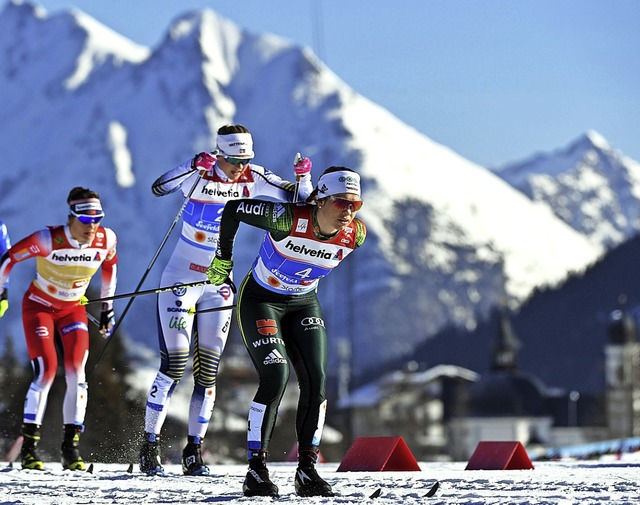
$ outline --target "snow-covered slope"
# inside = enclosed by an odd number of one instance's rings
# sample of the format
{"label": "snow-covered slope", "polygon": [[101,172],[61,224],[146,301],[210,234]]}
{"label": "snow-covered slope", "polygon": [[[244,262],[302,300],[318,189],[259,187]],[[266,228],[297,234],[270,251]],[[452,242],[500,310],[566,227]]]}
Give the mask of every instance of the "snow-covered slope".
{"label": "snow-covered slope", "polygon": [[[467,462],[438,463],[419,462],[420,471],[337,471],[339,464],[335,462],[318,464],[318,473],[333,487],[336,497],[300,497],[295,494],[293,479],[296,463],[270,463],[271,478],[279,486],[280,496],[276,502],[292,505],[331,505],[358,505],[362,503],[420,505],[427,503],[445,503],[449,505],[486,504],[506,503],[522,505],[563,504],[599,505],[603,503],[629,504],[638,502],[637,466],[639,457],[637,452],[624,455],[621,462],[614,455],[594,461],[565,459],[556,462],[534,461],[532,470],[465,470]],[[247,470],[246,465],[228,464],[209,464],[213,477],[191,477],[182,475],[181,465],[164,465],[168,476],[161,478],[150,478],[135,469],[129,475],[127,462],[116,464],[95,464],[94,473],[63,471],[58,462],[48,464],[51,469],[41,472],[22,471],[17,468],[3,468],[0,474],[0,499],[4,503],[48,505],[75,505],[79,503],[126,505],[133,503],[170,503],[174,504],[213,503],[272,503],[270,498],[247,499],[242,496],[242,483]],[[439,482],[432,499],[425,496]]]}
{"label": "snow-covered slope", "polygon": [[496,174],[535,201],[545,205],[556,215],[578,231],[587,236],[595,243],[611,247],[619,244],[640,231],[640,164],[617,151],[597,132],[590,130],[567,146],[550,153],[541,153],[522,161],[511,163],[496,169]]}
{"label": "snow-covered slope", "polygon": [[[327,165],[347,165],[362,173],[365,204],[361,214],[370,231],[366,244],[321,285],[320,291],[333,344],[343,339],[353,345],[352,364],[357,368],[394,357],[449,323],[470,326],[505,298],[517,304],[537,287],[557,283],[595,260],[602,250],[541,206],[532,202],[492,173],[410,128],[382,108],[354,92],[309,51],[274,36],[248,33],[210,10],[189,13],[176,20],[157,49],[141,48],[77,11],[49,17],[42,9],[14,0],[0,13],[0,151],[2,160],[0,214],[15,240],[41,227],[66,221],[65,199],[69,189],[80,184],[100,191],[107,214],[105,224],[119,233],[120,293],[133,290],[142,276],[182,203],[178,195],[154,199],[149,185],[160,174],[199,151],[213,148],[217,127],[230,122],[242,122],[254,132],[256,162],[292,179],[291,159],[298,150],[313,159],[315,180]],[[153,296],[138,297],[122,326],[132,338],[155,347],[156,337]],[[15,267],[10,296],[11,308],[2,323],[5,331],[20,336],[19,298],[33,272],[33,264]],[[257,250],[258,231],[242,229],[237,241],[236,276],[243,276]],[[144,287],[156,286],[176,235],[175,231],[148,275]]]}

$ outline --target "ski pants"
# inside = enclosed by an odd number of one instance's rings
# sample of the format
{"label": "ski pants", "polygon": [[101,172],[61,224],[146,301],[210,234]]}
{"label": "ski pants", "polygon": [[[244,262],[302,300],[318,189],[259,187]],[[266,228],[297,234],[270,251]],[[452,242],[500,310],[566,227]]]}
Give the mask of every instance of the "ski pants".
{"label": "ski pants", "polygon": [[29,354],[33,371],[33,378],[26,395],[22,422],[41,426],[46,408],[48,396],[56,375],[58,364],[56,345],[60,347],[63,357],[66,387],[63,403],[63,423],[84,426],[87,402],[87,387],[85,373],[85,367],[89,351],[89,338],[87,316],[85,307],[78,304],[69,302],[67,307],[59,308],[49,307],[35,300],[30,288],[23,297],[22,308],[23,325]]}
{"label": "ski pants", "polygon": [[279,406],[287,385],[292,364],[298,378],[299,394],[296,417],[296,431],[299,450],[315,449],[319,448],[326,411],[326,396],[327,336],[320,305],[315,292],[301,295],[284,295],[271,292],[260,286],[249,273],[241,285],[238,296],[237,319],[244,343],[259,376],[259,386],[249,410],[248,423],[248,455],[257,450],[267,451],[271,440]]}
{"label": "ski pants", "polygon": [[207,280],[202,272],[198,277],[185,279],[184,273],[178,269],[167,268],[162,276],[161,285],[166,286],[176,285],[176,289],[158,294],[158,322],[160,355],[161,361],[159,370],[148,394],[145,418],[145,432],[159,434],[166,418],[172,394],[184,374],[191,349],[193,347],[193,369],[194,387],[190,399],[188,435],[204,439],[215,403],[218,366],[228,337],[232,315],[232,309],[204,313],[195,315],[189,311],[194,309],[201,310],[217,307],[224,307],[233,304],[233,295],[228,285],[217,287],[210,285],[186,288],[179,287],[183,283]]}

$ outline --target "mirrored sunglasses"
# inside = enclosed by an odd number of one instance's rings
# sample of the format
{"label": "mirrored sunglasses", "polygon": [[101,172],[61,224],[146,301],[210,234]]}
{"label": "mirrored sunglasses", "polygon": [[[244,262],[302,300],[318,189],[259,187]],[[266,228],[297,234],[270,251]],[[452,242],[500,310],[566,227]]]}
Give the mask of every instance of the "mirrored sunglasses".
{"label": "mirrored sunglasses", "polygon": [[245,165],[249,164],[251,160],[251,158],[242,158],[228,157],[224,157],[225,161],[235,166],[238,166],[242,164]]}
{"label": "mirrored sunglasses", "polygon": [[73,212],[71,212],[71,216],[72,215],[79,221],[83,224],[87,225],[92,224],[96,224],[100,223],[104,216],[104,214],[100,215],[91,216],[82,214],[77,214]]}
{"label": "mirrored sunglasses", "polygon": [[355,212],[360,210],[362,207],[364,202],[361,200],[350,200],[333,196],[329,196],[329,198],[335,208],[341,211],[351,210]]}

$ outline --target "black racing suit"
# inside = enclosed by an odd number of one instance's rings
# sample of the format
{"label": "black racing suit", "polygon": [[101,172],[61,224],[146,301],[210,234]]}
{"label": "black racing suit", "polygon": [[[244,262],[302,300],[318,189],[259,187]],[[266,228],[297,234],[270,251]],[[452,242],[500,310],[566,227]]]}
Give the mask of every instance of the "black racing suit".
{"label": "black racing suit", "polygon": [[259,386],[249,410],[248,453],[259,450],[268,451],[279,406],[289,378],[291,364],[295,368],[300,390],[296,421],[296,428],[299,450],[315,450],[319,447],[327,405],[325,396],[327,356],[327,333],[316,291],[318,280],[326,275],[366,239],[366,227],[356,217],[347,229],[327,238],[320,234],[316,221],[316,206],[306,204],[288,204],[256,200],[228,201],[223,213],[218,250],[219,256],[224,259],[231,259],[234,238],[240,221],[267,230],[258,257],[240,287],[238,296],[237,320],[246,347],[259,376]]}

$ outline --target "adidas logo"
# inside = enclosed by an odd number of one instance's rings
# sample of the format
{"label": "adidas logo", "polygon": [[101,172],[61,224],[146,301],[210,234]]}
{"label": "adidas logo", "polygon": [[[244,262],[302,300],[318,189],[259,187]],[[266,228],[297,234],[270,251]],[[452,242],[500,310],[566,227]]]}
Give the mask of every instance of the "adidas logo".
{"label": "adidas logo", "polygon": [[298,469],[298,476],[300,483],[304,485],[306,481],[312,482],[310,481],[312,480],[305,472],[300,469]]}
{"label": "adidas logo", "polygon": [[264,365],[277,364],[285,364],[288,362],[287,361],[278,350],[274,349],[267,356],[263,362]]}
{"label": "adidas logo", "polygon": [[264,481],[256,471],[250,468],[249,473],[252,475],[256,482],[260,483],[264,483]]}

